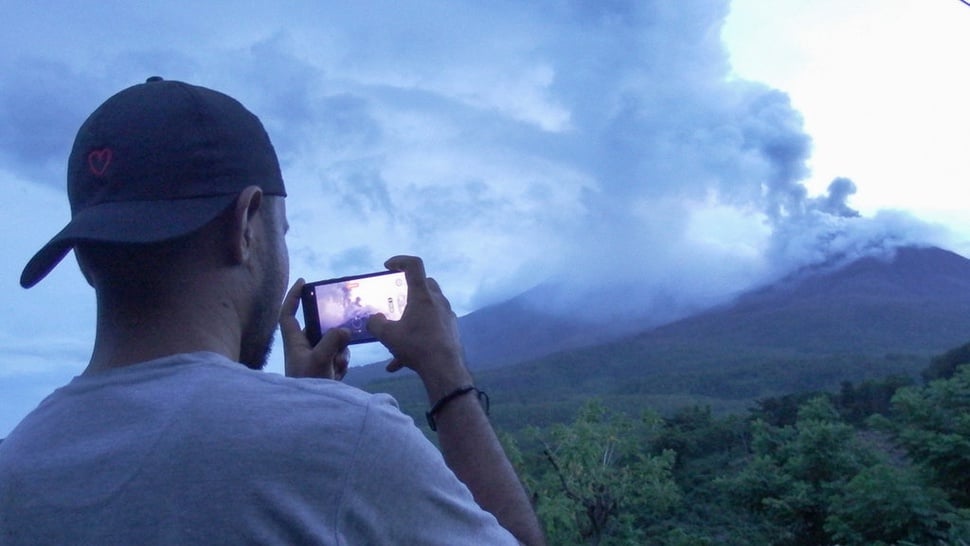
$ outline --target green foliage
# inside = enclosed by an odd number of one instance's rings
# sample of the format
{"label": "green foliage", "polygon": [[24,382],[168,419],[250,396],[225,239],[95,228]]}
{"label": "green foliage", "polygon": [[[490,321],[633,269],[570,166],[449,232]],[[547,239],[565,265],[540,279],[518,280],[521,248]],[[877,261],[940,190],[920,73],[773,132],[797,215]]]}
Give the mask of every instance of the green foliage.
{"label": "green foliage", "polygon": [[884,464],[877,464],[865,469],[848,482],[831,500],[829,509],[831,514],[825,523],[825,529],[834,541],[846,546],[882,545],[897,544],[904,541],[920,544],[927,544],[954,538],[954,532],[970,532],[965,517],[958,514],[946,499],[946,495],[939,489],[926,486],[912,469],[894,467]]}
{"label": "green foliage", "polygon": [[[970,421],[970,371],[960,370],[952,379],[899,389],[900,379],[890,377],[869,387],[845,389],[839,394],[794,395],[777,407],[795,413],[790,424],[777,425],[760,418],[765,411],[752,411],[752,418],[716,417],[708,407],[689,407],[664,419],[649,411],[636,420],[595,401],[583,405],[572,422],[535,430],[511,445],[510,456],[522,470],[551,544],[655,544],[663,546],[752,545],[911,545],[966,546],[965,537],[970,536],[970,508],[958,493],[965,485],[968,450],[964,447]],[[878,417],[894,436],[853,425],[843,417],[856,401],[882,397],[894,390],[893,411]],[[888,440],[895,437],[907,451],[901,454]],[[868,410],[848,414],[865,416]]]}
{"label": "green foliage", "polygon": [[544,463],[531,481],[538,498],[537,511],[545,523],[549,541],[554,544],[641,544],[645,530],[679,501],[680,493],[671,476],[675,453],[668,451],[652,456],[644,448],[659,425],[660,420],[656,415],[648,414],[638,421],[607,411],[598,402],[590,402],[581,409],[575,421],[568,425],[558,425],[539,435]]}
{"label": "green foliage", "polygon": [[970,506],[970,425],[970,364],[958,368],[952,378],[933,381],[923,388],[912,387],[900,390],[893,398],[894,420],[889,423],[889,427],[895,434],[897,440],[908,450],[910,457],[928,471],[937,485],[946,491],[960,506]]}
{"label": "green foliage", "polygon": [[[924,386],[913,384],[912,356],[886,356],[885,362],[909,367],[909,375],[893,368],[885,378],[852,383],[860,378],[837,374],[838,369],[873,363],[849,358],[827,360],[822,368],[813,368],[807,360],[782,362],[765,359],[747,368],[704,377],[695,369],[631,378],[617,373],[614,355],[602,354],[595,380],[576,380],[572,367],[589,375],[590,361],[561,362],[563,374],[537,397],[508,384],[490,383],[494,376],[479,378],[492,397],[492,415],[504,445],[532,497],[551,544],[654,544],[662,546],[753,545],[898,545],[969,546],[970,525],[970,366],[949,365],[963,361],[970,344],[935,358],[925,376],[936,378]],[[773,389],[774,397],[762,397],[747,415],[725,414],[724,396],[745,395],[731,401],[736,410],[751,406],[746,390],[764,375],[774,379],[801,368],[806,375],[818,372],[838,380],[803,384],[832,386],[828,392],[796,392]],[[405,411],[413,411],[418,423],[426,404],[420,384],[397,386]],[[528,374],[517,378],[518,385],[538,381]],[[589,389],[576,394],[576,381]],[[589,393],[605,393],[591,403]],[[695,394],[709,391],[709,399]]]}
{"label": "green foliage", "polygon": [[970,364],[970,343],[958,347],[953,349],[932,359],[930,364],[921,374],[924,380],[928,382],[939,379],[947,379],[954,376],[958,367],[964,364]]}
{"label": "green foliage", "polygon": [[758,420],[753,427],[753,456],[748,465],[735,476],[721,482],[740,504],[764,516],[771,524],[775,532],[774,542],[780,544],[824,544],[829,539],[824,527],[829,511],[829,501],[832,495],[875,458],[856,442],[854,428],[843,421],[835,408],[826,397],[819,396],[809,400],[799,408],[796,423],[792,426],[776,427]]}
{"label": "green foliage", "polygon": [[760,399],[756,403],[756,407],[750,411],[753,417],[770,425],[778,427],[794,425],[797,419],[799,409],[802,404],[819,395],[816,391],[807,393],[798,393]]}
{"label": "green foliage", "polygon": [[868,417],[877,414],[886,415],[891,412],[891,399],[899,389],[913,385],[914,381],[909,376],[895,375],[879,380],[868,380],[857,386],[847,381],[843,382],[839,394],[835,396],[833,400],[845,420],[855,425],[863,424]]}
{"label": "green foliage", "polygon": [[682,409],[664,421],[664,425],[654,440],[655,450],[672,450],[677,454],[678,468],[682,467],[689,461],[697,461],[707,454],[747,450],[749,439],[748,427],[744,421],[736,416],[729,416],[723,419],[716,418],[709,406],[691,406]]}
{"label": "green foliage", "polygon": [[824,392],[802,392],[761,399],[756,402],[756,407],[750,411],[752,416],[775,426],[793,425],[797,419],[800,408],[811,399],[821,396],[826,396],[845,421],[854,425],[862,425],[872,415],[890,413],[892,406],[891,401],[896,392],[903,387],[911,386],[915,383],[909,376],[895,374],[882,379],[869,379],[857,385],[849,381],[842,381],[839,392],[835,394]]}

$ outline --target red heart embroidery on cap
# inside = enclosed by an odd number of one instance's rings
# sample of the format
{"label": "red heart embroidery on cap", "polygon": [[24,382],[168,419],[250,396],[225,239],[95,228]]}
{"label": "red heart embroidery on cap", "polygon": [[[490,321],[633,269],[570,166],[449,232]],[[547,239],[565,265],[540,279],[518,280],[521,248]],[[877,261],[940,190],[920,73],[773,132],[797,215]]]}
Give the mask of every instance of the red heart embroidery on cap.
{"label": "red heart embroidery on cap", "polygon": [[88,162],[90,170],[95,176],[103,176],[112,159],[112,151],[109,147],[101,150],[95,150],[89,153],[88,158]]}

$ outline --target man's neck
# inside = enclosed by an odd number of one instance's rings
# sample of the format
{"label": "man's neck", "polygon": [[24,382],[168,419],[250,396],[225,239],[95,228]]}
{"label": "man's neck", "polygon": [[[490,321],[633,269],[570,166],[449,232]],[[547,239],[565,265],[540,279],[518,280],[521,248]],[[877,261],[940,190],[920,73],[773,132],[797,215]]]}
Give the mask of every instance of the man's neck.
{"label": "man's neck", "polygon": [[88,374],[182,353],[205,351],[221,354],[232,360],[239,360],[240,335],[238,317],[233,316],[232,305],[210,300],[195,300],[188,304],[177,303],[163,307],[154,302],[138,310],[126,309],[99,302],[96,339],[90,362],[84,373]]}

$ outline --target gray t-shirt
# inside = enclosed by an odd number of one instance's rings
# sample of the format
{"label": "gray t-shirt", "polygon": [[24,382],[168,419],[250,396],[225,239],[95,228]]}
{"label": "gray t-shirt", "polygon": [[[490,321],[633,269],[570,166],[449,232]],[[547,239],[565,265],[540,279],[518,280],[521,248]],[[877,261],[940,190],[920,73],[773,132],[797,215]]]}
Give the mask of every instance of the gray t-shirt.
{"label": "gray t-shirt", "polygon": [[0,544],[438,544],[517,544],[513,537],[475,503],[469,491],[446,466],[441,455],[387,395],[372,395],[335,381],[289,378],[250,370],[215,353],[192,353],[169,357],[74,379],[48,397],[0,445]]}

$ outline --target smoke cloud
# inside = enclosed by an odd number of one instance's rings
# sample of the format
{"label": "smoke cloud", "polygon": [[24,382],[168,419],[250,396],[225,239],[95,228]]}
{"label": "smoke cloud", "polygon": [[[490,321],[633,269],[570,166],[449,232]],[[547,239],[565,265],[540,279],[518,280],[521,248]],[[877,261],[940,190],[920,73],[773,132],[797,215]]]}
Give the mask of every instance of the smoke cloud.
{"label": "smoke cloud", "polygon": [[[567,307],[611,298],[590,297],[599,290],[623,289],[623,305],[649,313],[675,314],[727,298],[745,288],[836,255],[848,258],[901,244],[939,241],[943,233],[897,211],[864,218],[849,205],[857,184],[837,177],[824,195],[811,196],[804,185],[813,142],[784,91],[732,77],[720,34],[728,9],[727,0],[645,1],[622,0],[607,2],[465,2],[369,3],[364,6],[295,1],[285,10],[250,11],[229,22],[211,12],[187,18],[187,2],[174,2],[154,23],[181,40],[132,36],[105,44],[82,36],[72,49],[60,32],[30,58],[3,56],[6,77],[0,92],[0,105],[6,122],[0,132],[0,153],[5,169],[24,179],[60,185],[70,138],[85,114],[110,93],[155,74],[218,88],[238,97],[264,120],[282,159],[289,190],[290,244],[294,275],[319,278],[379,269],[385,257],[402,252],[421,254],[462,313],[545,283],[558,286],[552,299]],[[97,20],[96,6],[82,16]],[[41,16],[29,25],[51,24]],[[612,301],[604,312],[617,313]]]}

